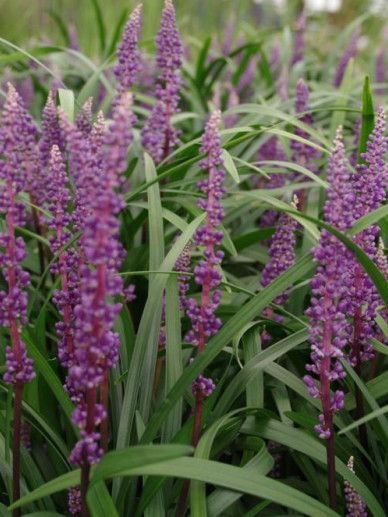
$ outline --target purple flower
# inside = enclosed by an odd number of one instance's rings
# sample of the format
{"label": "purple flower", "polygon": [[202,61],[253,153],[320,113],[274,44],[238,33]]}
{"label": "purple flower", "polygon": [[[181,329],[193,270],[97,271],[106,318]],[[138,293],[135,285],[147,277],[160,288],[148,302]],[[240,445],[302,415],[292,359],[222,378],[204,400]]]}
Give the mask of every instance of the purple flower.
{"label": "purple flower", "polygon": [[359,30],[356,30],[352,36],[347,48],[342,55],[339,61],[335,75],[334,82],[334,87],[339,88],[341,84],[348,64],[351,59],[356,57],[357,53],[357,49],[358,43],[360,36]]}
{"label": "purple flower", "polygon": [[[302,142],[291,140],[290,146],[293,152],[292,155],[292,161],[307,168],[313,172],[317,172],[317,168],[314,161],[320,154],[318,150]],[[312,116],[309,112],[309,90],[307,85],[303,79],[299,79],[297,83],[296,89],[295,110],[298,115],[303,114],[298,117],[300,121],[309,126],[313,126],[314,121]],[[310,138],[309,134],[302,129],[296,127],[294,133],[299,137],[309,140]],[[298,177],[298,173],[293,176]]]}
{"label": "purple flower", "polygon": [[[368,515],[366,505],[364,501],[360,495],[359,495],[348,481],[345,481],[344,486],[344,490],[346,505],[346,517],[367,517]],[[354,459],[352,455],[349,459],[347,466],[351,472],[355,473],[354,466]]]}
{"label": "purple flower", "polygon": [[71,487],[68,491],[68,508],[69,512],[73,515],[79,514],[81,511],[81,495],[80,488],[78,487]]}
{"label": "purple flower", "polygon": [[53,145],[57,145],[62,152],[64,147],[63,136],[59,124],[56,105],[55,104],[55,93],[51,90],[50,90],[42,115],[42,133],[39,145],[41,163],[45,168],[48,164],[50,159],[50,153]]}
{"label": "purple flower", "polygon": [[189,282],[190,278],[187,274],[190,270],[191,257],[193,244],[190,240],[185,246],[177,260],[174,266],[174,270],[180,273],[177,278],[178,282],[179,300],[180,309],[183,311],[185,310],[187,304],[187,300],[186,298],[189,287]]}
{"label": "purple flower", "polygon": [[92,464],[99,461],[103,450],[97,445],[101,435],[95,429],[106,417],[106,409],[96,401],[97,388],[103,383],[109,369],[115,367],[118,359],[120,342],[118,334],[112,329],[122,304],[113,302],[116,295],[122,294],[122,280],[118,273],[123,257],[123,252],[119,239],[119,222],[117,217],[124,204],[116,189],[120,186],[121,176],[125,169],[125,158],[128,146],[132,139],[130,128],[133,117],[130,108],[130,97],[125,93],[114,106],[112,121],[104,135],[96,130],[93,143],[93,130],[91,136],[90,149],[98,142],[102,143],[102,150],[95,150],[100,160],[99,166],[94,168],[96,173],[88,201],[88,208],[82,226],[83,233],[81,240],[82,253],[84,261],[80,268],[80,301],[74,309],[75,321],[75,335],[74,364],[70,366],[69,374],[72,387],[76,392],[82,394],[79,404],[73,415],[73,421],[81,428],[81,438],[72,451],[69,461],[79,465]]}
{"label": "purple flower", "polygon": [[[385,156],[387,149],[387,140],[385,136],[385,115],[383,109],[379,107],[374,130],[370,134],[367,144],[367,150],[362,156],[364,163],[357,165],[355,174],[350,178],[353,189],[353,218],[356,220],[379,208],[385,200],[387,183],[387,167],[385,163]],[[351,351],[349,355],[349,360],[352,365],[360,365],[362,361],[370,360],[373,356],[373,348],[369,340],[378,331],[375,321],[376,309],[382,302],[373,283],[354,256],[349,269],[349,276],[353,282],[350,294],[352,301],[351,313],[353,317],[354,331]],[[354,242],[362,248],[375,261],[377,252],[376,240],[380,228],[376,225],[372,225],[361,232],[354,237]]]}
{"label": "purple flower", "polygon": [[[206,223],[198,229],[195,235],[195,243],[199,246],[204,247],[204,257],[194,269],[194,278],[196,283],[202,287],[200,305],[193,298],[187,299],[186,312],[191,321],[193,327],[186,337],[187,341],[195,345],[199,354],[205,347],[207,338],[217,333],[221,325],[221,321],[215,314],[221,298],[221,292],[217,287],[221,284],[222,276],[219,269],[224,253],[220,250],[215,249],[222,243],[223,233],[219,228],[224,216],[224,211],[221,200],[225,192],[223,184],[225,174],[221,167],[223,163],[221,155],[222,151],[219,130],[221,115],[220,111],[214,111],[206,126],[202,141],[201,152],[207,154],[200,164],[202,169],[208,172],[208,177],[198,183],[199,189],[205,194],[205,198],[199,199],[198,207],[205,211],[207,216]],[[198,389],[203,387],[202,396],[207,396],[212,385],[209,379],[201,378],[197,379],[193,388],[198,395]]]}
{"label": "purple flower", "polygon": [[[269,259],[262,272],[261,284],[265,287],[278,277],[293,265],[295,261],[295,232],[298,225],[297,221],[286,213],[282,213],[276,225],[276,230],[270,241],[269,253]],[[284,304],[288,297],[287,291],[277,297],[273,303],[280,305]],[[297,210],[297,200],[294,200],[293,207]]]}
{"label": "purple flower", "polygon": [[294,28],[294,40],[293,53],[291,61],[292,66],[299,62],[304,60],[305,46],[305,32],[306,20],[305,15],[303,11],[295,21]]}
{"label": "purple flower", "polygon": [[91,130],[92,126],[92,119],[93,115],[92,112],[93,98],[89,97],[79,111],[76,118],[76,127],[84,136],[88,136]]}
{"label": "purple flower", "polygon": [[358,150],[360,137],[361,125],[361,118],[358,118],[355,123],[354,126],[353,131],[354,135],[353,146],[353,150],[350,158],[350,162],[353,167],[355,167],[357,163],[358,155]]}
{"label": "purple flower", "polygon": [[[315,428],[321,438],[327,439],[332,437],[333,429],[333,414],[343,408],[344,392],[336,391],[332,395],[330,389],[331,383],[344,378],[345,373],[339,359],[343,357],[343,350],[349,339],[349,326],[346,320],[349,309],[347,274],[347,265],[351,255],[342,243],[327,231],[322,230],[320,242],[313,252],[314,258],[318,265],[317,271],[311,283],[312,296],[309,309],[305,312],[310,319],[309,337],[311,345],[311,363],[305,367],[309,372],[318,376],[320,383],[319,388],[311,375],[305,375],[304,380],[311,396],[321,398],[323,413],[320,417],[320,423]],[[329,160],[328,173],[329,188],[324,209],[324,217],[327,222],[342,231],[349,229],[352,203],[352,196],[348,163],[345,154],[341,127],[337,132],[332,153]]]}
{"label": "purple flower", "polygon": [[71,241],[71,234],[68,226],[71,221],[71,217],[68,213],[68,206],[70,199],[70,194],[67,184],[67,177],[64,163],[58,146],[54,145],[51,151],[50,168],[50,174],[51,182],[49,188],[49,208],[52,217],[47,224],[55,233],[50,238],[50,246],[53,254],[58,255],[58,261],[53,264],[51,268],[52,273],[59,273],[61,281],[61,290],[56,290],[53,295],[53,299],[63,319],[55,325],[59,339],[58,344],[58,356],[61,364],[64,368],[68,368],[74,363],[74,307],[78,302],[79,298],[77,262],[78,256],[74,249],[63,249]]}
{"label": "purple flower", "polygon": [[179,91],[181,83],[180,68],[182,64],[183,51],[179,33],[176,26],[175,10],[171,0],[165,0],[160,30],[156,39],[157,49],[157,64],[160,71],[159,82],[156,88],[156,103],[142,132],[142,144],[155,161],[159,163],[168,156],[173,148],[178,142],[178,131],[172,126],[171,117],[178,112],[179,96]]}
{"label": "purple flower", "polygon": [[124,29],[122,40],[118,48],[117,55],[117,63],[114,68],[114,72],[118,82],[118,90],[120,94],[130,89],[135,83],[139,72],[141,68],[140,61],[140,53],[138,47],[138,42],[140,34],[142,13],[142,4],[139,4],[132,13]]}
{"label": "purple flower", "polygon": [[0,164],[0,179],[4,181],[0,193],[0,211],[5,217],[5,232],[0,235],[0,264],[7,287],[5,291],[0,291],[0,325],[9,328],[12,347],[6,347],[6,362],[7,370],[4,376],[4,382],[10,384],[27,383],[35,377],[32,360],[27,357],[25,344],[21,341],[21,327],[27,323],[27,295],[25,290],[29,284],[29,274],[22,269],[21,264],[26,255],[24,241],[15,235],[15,227],[25,225],[25,209],[23,204],[18,198],[19,194],[27,189],[28,185],[25,170],[25,162],[35,135],[35,129],[26,113],[20,97],[11,84],[9,84],[7,97],[4,107],[0,149],[2,157]]}

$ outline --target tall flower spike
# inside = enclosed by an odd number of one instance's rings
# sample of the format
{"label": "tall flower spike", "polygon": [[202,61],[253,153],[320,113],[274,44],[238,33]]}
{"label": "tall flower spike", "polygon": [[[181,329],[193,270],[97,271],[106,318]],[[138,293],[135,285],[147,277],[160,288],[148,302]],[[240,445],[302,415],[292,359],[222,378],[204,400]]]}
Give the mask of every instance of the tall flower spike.
{"label": "tall flower spike", "polygon": [[48,221],[49,226],[55,233],[49,240],[52,253],[58,256],[58,262],[53,264],[51,268],[52,273],[59,273],[61,281],[61,289],[54,292],[53,299],[63,319],[55,325],[59,339],[58,344],[58,356],[61,364],[64,368],[68,368],[74,363],[74,307],[78,301],[78,291],[76,265],[75,266],[76,257],[73,250],[64,249],[71,239],[71,234],[68,228],[71,218],[68,214],[68,206],[70,199],[70,193],[68,187],[65,166],[58,146],[53,146],[51,152],[50,167],[49,208],[52,217]]}
{"label": "tall flower spike", "polygon": [[91,130],[92,126],[92,120],[93,116],[92,112],[93,98],[89,97],[85,102],[77,115],[76,122],[76,127],[84,136],[88,136]]}
{"label": "tall flower spike", "polygon": [[[223,184],[225,174],[221,167],[223,163],[221,155],[221,145],[219,131],[221,116],[220,111],[214,111],[207,124],[202,140],[201,152],[207,155],[201,163],[201,168],[208,172],[208,178],[199,182],[198,187],[207,196],[198,201],[198,206],[207,213],[206,223],[198,229],[195,235],[195,243],[205,248],[204,257],[194,269],[194,280],[202,289],[200,305],[192,298],[187,301],[187,313],[192,323],[192,329],[185,338],[197,347],[197,353],[203,352],[207,338],[217,333],[221,325],[221,320],[215,315],[215,311],[219,304],[222,292],[216,288],[221,284],[222,277],[218,267],[222,260],[224,253],[215,248],[221,244],[223,237],[223,232],[218,229],[224,216],[224,211],[221,200],[225,192]],[[193,385],[193,390],[198,399],[202,399],[213,391],[213,383],[200,376]],[[195,437],[194,442],[199,438]]]}
{"label": "tall flower spike", "polygon": [[[346,504],[346,517],[368,517],[368,514],[365,502],[348,481],[345,481],[344,486],[344,492]],[[354,466],[354,459],[352,455],[348,461],[347,465],[349,469],[352,473],[355,473]]]}
{"label": "tall flower spike", "polygon": [[18,200],[19,194],[29,188],[23,165],[30,144],[31,130],[29,121],[26,117],[24,108],[20,97],[13,86],[9,83],[7,98],[4,106],[3,123],[1,130],[1,152],[3,159],[0,163],[0,177],[4,182],[0,194],[0,211],[5,215],[6,230],[0,237],[0,265],[9,289],[0,292],[0,325],[10,329],[12,347],[6,347],[6,360],[7,370],[3,378],[6,383],[12,384],[29,382],[34,376],[31,360],[27,358],[25,344],[21,341],[20,332],[20,326],[27,324],[27,296],[25,290],[29,283],[29,274],[22,269],[21,264],[25,257],[25,247],[23,239],[15,235],[16,226],[24,226],[26,217],[24,204]]}
{"label": "tall flower spike", "polygon": [[[356,220],[379,208],[385,200],[387,183],[387,167],[385,163],[385,156],[387,149],[387,141],[385,135],[385,116],[383,108],[379,108],[374,129],[370,135],[367,144],[367,150],[362,156],[364,163],[357,165],[356,172],[351,178],[354,193],[353,218]],[[354,283],[351,291],[352,301],[352,307],[350,312],[353,316],[354,330],[352,347],[349,357],[350,362],[359,369],[362,361],[370,360],[373,356],[373,349],[369,339],[378,331],[375,321],[376,309],[382,302],[373,283],[355,258],[353,257],[352,266],[349,273]],[[355,236],[354,241],[375,261],[377,252],[376,239],[379,233],[378,225],[372,225]]]}
{"label": "tall flower spike", "polygon": [[[295,261],[295,232],[298,225],[297,221],[286,213],[282,213],[276,225],[276,229],[275,233],[271,239],[269,250],[269,259],[263,270],[262,274],[261,283],[264,288],[293,265]],[[288,297],[287,289],[272,302],[279,305],[284,304]],[[273,315],[271,307],[263,310],[264,315],[272,319]],[[296,195],[292,204],[293,208],[297,209],[298,200]],[[281,316],[275,319],[281,321]]]}
{"label": "tall flower spike", "polygon": [[[329,490],[331,506],[336,506],[335,472],[335,461],[333,419],[334,413],[342,409],[344,402],[344,393],[340,391],[331,392],[331,384],[346,377],[340,360],[344,354],[343,350],[349,339],[349,327],[346,320],[349,309],[347,274],[347,268],[351,255],[342,243],[326,230],[322,230],[320,241],[313,253],[314,258],[318,265],[315,276],[311,282],[312,295],[309,309],[305,313],[310,319],[309,337],[311,345],[311,363],[306,366],[307,371],[319,377],[319,387],[311,375],[305,375],[304,381],[311,396],[321,399],[323,413],[319,416],[320,423],[314,427],[320,437],[326,440]],[[332,153],[329,159],[328,174],[329,187],[324,210],[324,220],[341,231],[349,228],[349,219],[352,207],[352,194],[350,188],[350,175],[344,147],[341,127],[336,134]]]}
{"label": "tall flower spike", "polygon": [[[132,117],[128,98],[126,103],[117,103],[114,108],[113,120],[106,133],[96,138],[95,142],[102,142],[103,147],[98,155],[101,159],[93,187],[93,194],[83,226],[83,233],[81,244],[85,263],[80,267],[80,302],[75,308],[75,340],[74,363],[70,368],[70,379],[75,390],[83,395],[73,415],[73,421],[81,430],[81,437],[75,446],[69,458],[70,462],[81,466],[81,495],[83,511],[86,511],[86,494],[89,477],[89,466],[99,461],[108,441],[108,430],[106,425],[109,370],[117,365],[120,344],[119,335],[113,331],[114,322],[121,309],[121,303],[114,303],[114,297],[122,293],[122,280],[118,272],[123,256],[123,252],[119,239],[119,227],[118,214],[124,203],[116,191],[120,184],[120,176],[123,172],[125,154],[123,149],[128,143],[128,135]],[[122,126],[124,117],[128,127]],[[101,424],[101,435],[96,429]],[[101,403],[96,399],[99,391]]]}
{"label": "tall flower spike", "polygon": [[0,291],[0,325],[9,329],[11,346],[6,346],[6,372],[3,378],[4,382],[13,386],[14,393],[13,430],[13,473],[12,477],[13,491],[12,495],[14,501],[20,498],[20,447],[22,432],[22,426],[21,415],[24,384],[34,379],[33,362],[27,356],[26,347],[21,338],[21,327],[27,323],[27,295],[25,290],[29,284],[29,274],[22,269],[21,264],[26,255],[23,238],[15,236],[16,226],[23,226],[25,222],[25,205],[18,200],[19,195],[28,188],[28,181],[25,168],[25,161],[29,155],[30,147],[35,135],[34,130],[20,98],[13,86],[9,83],[8,91],[4,107],[2,126],[0,130],[0,153],[2,157],[0,161],[0,178],[2,182],[0,193],[0,213],[4,214],[5,222],[5,232],[0,234],[0,265],[7,289]]}
{"label": "tall flower spike", "polygon": [[138,42],[141,28],[142,12],[143,9],[142,4],[139,4],[132,13],[124,29],[122,40],[117,51],[117,63],[113,70],[118,82],[118,90],[120,94],[129,90],[135,83],[141,67],[140,58],[140,53],[138,47]]}
{"label": "tall flower spike", "polygon": [[306,21],[305,14],[303,11],[295,21],[294,30],[294,42],[293,53],[291,61],[291,66],[296,64],[304,59],[305,47],[305,33]]}
{"label": "tall flower spike", "polygon": [[40,152],[40,161],[45,168],[48,164],[50,159],[50,153],[53,145],[57,145],[63,151],[64,146],[63,136],[59,124],[57,110],[55,103],[55,93],[50,89],[46,103],[43,109],[42,118],[42,134],[39,146]]}
{"label": "tall flower spike", "polygon": [[156,39],[157,49],[157,64],[160,71],[159,82],[156,88],[156,103],[142,132],[142,144],[157,164],[169,155],[174,146],[178,143],[178,131],[172,126],[171,117],[178,112],[179,94],[181,79],[180,68],[182,64],[183,51],[179,33],[176,26],[175,10],[171,0],[165,0],[160,30]]}
{"label": "tall flower spike", "polygon": [[[307,168],[313,172],[317,172],[317,168],[314,161],[320,154],[318,150],[301,142],[295,140],[291,140],[290,146],[293,152],[291,160]],[[297,83],[296,89],[295,110],[297,114],[304,114],[298,117],[300,121],[309,126],[312,126],[314,121],[312,116],[309,112],[309,90],[307,85],[303,79],[299,79]],[[302,129],[296,127],[295,132],[296,136],[309,140],[310,136]]]}
{"label": "tall flower spike", "polygon": [[358,49],[357,48],[360,37],[360,33],[357,29],[352,36],[350,41],[346,49],[342,55],[339,61],[335,75],[334,82],[334,87],[339,88],[341,84],[348,64],[351,59],[356,57]]}

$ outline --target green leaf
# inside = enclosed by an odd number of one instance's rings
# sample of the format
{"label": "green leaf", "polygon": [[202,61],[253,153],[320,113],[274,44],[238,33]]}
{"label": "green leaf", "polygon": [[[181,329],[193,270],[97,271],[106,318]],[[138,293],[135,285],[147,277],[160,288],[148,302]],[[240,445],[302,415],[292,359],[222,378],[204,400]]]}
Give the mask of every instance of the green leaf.
{"label": "green leaf", "polygon": [[104,52],[105,47],[106,33],[102,13],[98,0],[91,0],[91,1],[93,8],[95,14],[98,31],[99,40],[101,52]]}
{"label": "green leaf", "polygon": [[[305,432],[264,416],[260,421],[256,420],[250,420],[245,423],[242,429],[244,433],[273,440],[294,450],[296,450],[325,465],[327,461],[326,456],[326,448],[323,443],[316,438]],[[369,509],[375,517],[384,517],[385,513],[380,504],[369,489],[340,459],[336,458],[336,472],[339,474],[353,486],[357,493],[363,497]],[[306,514],[311,515],[309,512]]]}
{"label": "green leaf", "polygon": [[233,179],[237,184],[241,182],[240,177],[237,169],[235,165],[232,157],[229,152],[224,149],[222,151],[222,157],[226,171],[230,174]]}
{"label": "green leaf", "polygon": [[249,361],[245,365],[232,379],[221,396],[213,412],[214,418],[218,417],[228,410],[233,402],[246,388],[249,383],[270,363],[274,361],[308,339],[308,333],[305,328],[295,333],[272,345],[268,348],[258,353]]}
{"label": "green leaf", "polygon": [[348,235],[351,236],[357,235],[358,233],[383,219],[385,219],[388,215],[388,205],[383,205],[377,209],[372,212],[367,214],[356,221],[353,225],[348,231]]}
{"label": "green leaf", "polygon": [[112,467],[109,472],[109,476],[116,475],[123,476],[136,476],[141,475],[177,477],[185,479],[192,479],[224,487],[239,492],[249,494],[253,496],[271,500],[284,506],[315,517],[322,517],[337,516],[338,514],[319,502],[303,493],[280,482],[252,472],[248,470],[218,462],[194,458],[179,458],[174,460],[135,467],[129,466],[125,469]]}
{"label": "green leaf", "polygon": [[27,345],[28,355],[34,360],[34,364],[36,368],[45,380],[62,408],[69,421],[72,423],[71,417],[74,407],[67,394],[63,388],[62,384],[47,361],[39,351],[25,330],[23,333],[23,339]]}
{"label": "green leaf", "polygon": [[[131,374],[127,378],[123,402],[123,408],[120,419],[116,447],[119,449],[125,447],[128,443],[132,428],[135,411],[137,403],[137,396],[140,390],[142,366],[147,346],[156,348],[158,342],[160,326],[160,317],[162,306],[162,294],[169,276],[165,274],[161,274],[152,279],[152,285],[150,286],[149,295],[143,311],[142,317],[140,322],[130,366],[131,370]],[[161,272],[166,272],[171,271],[177,259],[182,252],[184,247],[192,237],[194,233],[203,220],[204,215],[201,215],[188,225],[177,240],[172,248],[164,260],[159,270]],[[174,404],[178,401],[179,395],[174,402]]]}
{"label": "green leaf", "polygon": [[[166,343],[165,396],[172,389],[176,381],[182,375],[183,367],[182,347],[180,312],[177,281],[176,277],[172,276],[167,280],[166,291],[166,305],[165,309],[166,323]],[[163,432],[163,441],[169,442],[181,427],[182,421],[183,402],[181,398],[166,420]]]}
{"label": "green leaf", "polygon": [[161,405],[152,415],[147,425],[142,439],[142,443],[147,443],[154,438],[163,422],[180,397],[183,395],[186,389],[191,383],[221,351],[226,344],[232,340],[233,336],[255,317],[275,298],[286,289],[289,285],[312,272],[314,266],[312,263],[310,255],[306,255],[268,286],[255,296],[238,311],[233,316],[208,343],[204,351],[193,361],[189,367],[185,369],[182,375]]}
{"label": "green leaf", "polygon": [[74,106],[75,102],[74,95],[73,91],[67,89],[59,88],[58,91],[60,105],[67,117],[70,122],[74,122]]}
{"label": "green leaf", "polygon": [[109,517],[119,517],[119,515],[105,484],[106,483],[101,482],[95,484],[88,490],[87,497],[87,504],[91,514],[91,517],[105,517],[109,514]]}
{"label": "green leaf", "polygon": [[382,407],[380,407],[369,413],[362,418],[357,420],[351,424],[344,428],[340,430],[338,434],[344,434],[358,427],[363,424],[368,422],[373,419],[377,418],[384,414],[388,412],[388,405]]}

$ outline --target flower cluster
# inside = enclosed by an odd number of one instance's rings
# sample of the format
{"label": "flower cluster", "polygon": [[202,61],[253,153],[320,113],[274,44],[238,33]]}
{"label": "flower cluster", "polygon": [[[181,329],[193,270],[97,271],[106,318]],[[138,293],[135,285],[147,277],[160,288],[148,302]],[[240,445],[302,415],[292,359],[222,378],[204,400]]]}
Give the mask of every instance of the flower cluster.
{"label": "flower cluster", "polygon": [[[292,157],[292,161],[307,168],[313,172],[317,172],[317,168],[315,164],[315,160],[320,155],[319,151],[315,148],[302,142],[296,140],[292,140],[290,146],[293,152]],[[309,112],[309,90],[307,85],[303,79],[299,79],[296,88],[295,110],[298,115],[303,114],[298,117],[300,121],[309,126],[312,126],[314,121],[312,116]],[[309,140],[309,136],[307,132],[298,127],[295,130],[295,135],[302,138]],[[298,178],[298,173],[294,174],[294,178]]]}
{"label": "flower cluster", "polygon": [[15,235],[16,226],[24,226],[26,217],[24,206],[18,199],[19,194],[28,189],[28,179],[25,173],[25,161],[35,143],[36,130],[16,90],[9,84],[3,115],[3,123],[1,128],[0,151],[3,158],[0,162],[0,179],[4,181],[0,193],[0,212],[5,215],[6,231],[0,235],[0,264],[8,289],[0,292],[0,326],[9,327],[12,347],[6,347],[6,362],[7,370],[4,376],[4,381],[9,384],[29,382],[34,376],[32,361],[27,357],[25,344],[21,341],[20,326],[27,324],[27,295],[25,290],[29,284],[29,274],[22,269],[21,264],[25,257],[25,247],[23,239]]}
{"label": "flower cluster", "polygon": [[[336,391],[331,396],[330,387],[332,382],[344,378],[345,373],[339,359],[344,356],[344,348],[348,342],[350,330],[346,318],[349,308],[347,265],[352,256],[344,245],[326,230],[322,230],[320,242],[314,251],[314,258],[318,265],[317,272],[311,283],[312,297],[310,306],[306,313],[311,323],[309,334],[312,349],[311,358],[312,362],[305,367],[308,371],[318,376],[320,381],[320,389],[316,385],[315,380],[309,375],[305,375],[304,380],[312,397],[320,397],[322,401],[323,413],[320,417],[320,424],[316,426],[316,430],[321,438],[328,438],[332,435],[333,413],[343,408],[344,396],[343,391]],[[349,168],[345,153],[341,129],[339,129],[335,139],[332,153],[329,160],[328,175],[329,186],[327,199],[324,210],[325,220],[333,226],[342,231],[346,230],[350,225],[351,206],[353,197],[351,189]]]}
{"label": "flower cluster", "polygon": [[[123,257],[123,253],[119,240],[119,224],[117,216],[124,205],[116,190],[120,185],[120,177],[124,170],[126,152],[132,137],[130,129],[133,118],[130,108],[130,96],[124,95],[115,106],[111,122],[106,133],[102,135],[101,162],[94,181],[92,195],[89,200],[89,209],[83,222],[82,249],[84,261],[80,268],[80,302],[74,309],[75,319],[75,336],[74,364],[70,367],[69,374],[75,390],[83,395],[73,416],[73,421],[81,428],[81,438],[72,451],[70,461],[75,464],[84,465],[98,462],[102,453],[98,443],[100,436],[96,428],[107,416],[104,406],[98,403],[96,396],[97,389],[103,382],[107,371],[116,365],[119,354],[119,335],[112,330],[115,319],[121,309],[121,304],[109,301],[122,292],[122,279],[117,273]],[[126,127],[122,124],[125,118]]]}
{"label": "flower cluster", "polygon": [[172,116],[177,113],[179,101],[179,91],[181,83],[180,68],[182,64],[183,52],[181,40],[176,25],[175,9],[171,0],[165,0],[160,29],[156,40],[157,48],[157,64],[160,71],[159,83],[156,89],[156,103],[142,132],[142,144],[157,164],[168,156],[173,148],[178,142],[178,134],[171,121]]}
{"label": "flower cluster", "polygon": [[[367,517],[368,515],[365,503],[361,496],[359,495],[348,481],[345,481],[344,485],[344,490],[346,505],[346,517]],[[349,459],[347,466],[351,472],[355,473],[354,466],[354,459],[352,455]]]}
{"label": "flower cluster", "polygon": [[139,4],[132,13],[124,29],[123,36],[117,52],[117,63],[114,68],[114,72],[118,82],[118,90],[119,94],[126,92],[134,85],[141,67],[140,64],[140,53],[138,47],[138,42],[140,34],[142,13],[142,4]]}
{"label": "flower cluster", "polygon": [[305,14],[303,11],[295,21],[294,28],[294,40],[293,53],[291,61],[291,66],[296,64],[304,59],[305,47],[305,31],[306,21]]}
{"label": "flower cluster", "polygon": [[[221,326],[221,320],[215,315],[215,311],[219,304],[222,292],[216,288],[220,285],[222,278],[219,267],[223,257],[223,252],[215,248],[222,243],[223,233],[219,228],[224,215],[224,211],[221,200],[225,192],[223,185],[225,173],[221,168],[223,161],[221,155],[221,145],[219,131],[221,116],[220,111],[214,111],[207,124],[202,140],[201,152],[205,153],[206,157],[201,161],[201,168],[208,172],[208,177],[197,184],[206,197],[199,200],[198,205],[207,215],[206,223],[198,229],[195,235],[195,243],[199,246],[204,248],[204,257],[194,269],[194,278],[196,283],[202,287],[201,298],[199,305],[194,298],[187,299],[186,311],[192,323],[192,327],[185,339],[196,346],[199,353],[204,349],[207,338],[215,334]],[[211,382],[202,377],[196,381],[193,388],[198,394],[198,388],[204,389],[203,396],[210,394]]]}
{"label": "flower cluster", "polygon": [[[351,178],[353,196],[352,211],[352,217],[356,220],[379,208],[385,199],[388,180],[385,156],[387,149],[387,141],[385,135],[385,114],[381,107],[378,112],[374,129],[370,135],[367,144],[367,151],[362,155],[363,163],[357,165],[355,174]],[[376,312],[377,308],[382,302],[372,281],[354,257],[349,268],[349,275],[353,280],[353,286],[350,292],[352,305],[349,312],[353,315],[354,330],[352,348],[349,357],[351,364],[356,365],[373,357],[373,350],[370,340],[378,330],[375,321]],[[372,225],[355,236],[354,240],[372,259],[376,261],[378,251],[376,240],[379,233],[379,226]]]}
{"label": "flower cluster", "polygon": [[[271,239],[268,253],[269,259],[262,272],[261,284],[265,287],[293,265],[295,261],[295,232],[298,225],[297,221],[286,213],[282,213],[277,223],[275,232]],[[274,300],[274,304],[282,305],[288,298],[287,290]],[[295,198],[292,204],[293,208],[297,209],[298,200]]]}

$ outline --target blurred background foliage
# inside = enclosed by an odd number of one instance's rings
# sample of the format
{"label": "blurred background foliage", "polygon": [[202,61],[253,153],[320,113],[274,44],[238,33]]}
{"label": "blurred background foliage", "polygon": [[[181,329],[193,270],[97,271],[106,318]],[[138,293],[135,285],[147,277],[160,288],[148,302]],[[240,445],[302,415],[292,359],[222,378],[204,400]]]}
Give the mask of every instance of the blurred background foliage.
{"label": "blurred background foliage", "polygon": [[[99,28],[95,8],[96,0],[0,0],[0,36],[16,44],[26,46],[37,42],[56,45],[68,44],[64,34],[66,30],[77,34],[81,51],[92,57],[98,55]],[[237,19],[240,31],[245,25],[252,27],[252,21],[257,21],[257,27],[273,28],[284,26],[294,18],[295,11],[303,7],[303,0],[175,0],[181,30],[183,34],[189,34],[199,38],[210,34],[215,37],[221,35],[232,16]],[[381,13],[374,17],[377,24],[386,8],[387,0],[305,0],[310,8],[324,6],[331,8],[341,4],[341,8],[333,12],[319,12],[319,17],[334,27],[343,27],[351,20],[370,10],[381,8]],[[126,14],[140,1],[136,0],[99,0],[107,37],[111,37],[121,20],[126,19]],[[160,12],[163,0],[143,0],[146,15],[144,21],[144,41],[151,39],[157,30]]]}

